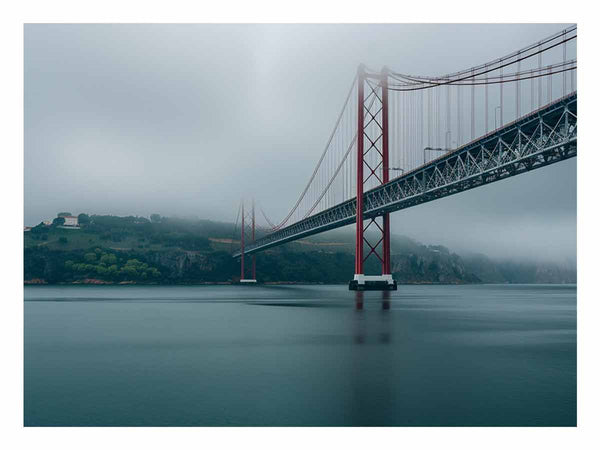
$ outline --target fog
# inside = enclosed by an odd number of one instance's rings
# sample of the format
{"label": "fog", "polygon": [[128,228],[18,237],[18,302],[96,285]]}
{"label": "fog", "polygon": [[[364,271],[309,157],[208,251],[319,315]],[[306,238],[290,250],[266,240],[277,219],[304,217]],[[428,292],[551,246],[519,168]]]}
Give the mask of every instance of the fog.
{"label": "fog", "polygon": [[[233,222],[241,196],[255,196],[274,219],[284,217],[304,186],[324,146],[360,62],[376,69],[386,65],[396,70],[417,74],[443,74],[490,60],[565,28],[567,24],[535,24],[527,25],[25,25],[25,87],[25,178],[24,221],[29,226],[54,217],[59,212],[148,216],[152,213],[197,217]],[[392,214],[392,231],[429,244],[441,244],[461,252],[481,252],[490,256],[563,261],[576,259],[576,160],[570,160],[484,187]]]}

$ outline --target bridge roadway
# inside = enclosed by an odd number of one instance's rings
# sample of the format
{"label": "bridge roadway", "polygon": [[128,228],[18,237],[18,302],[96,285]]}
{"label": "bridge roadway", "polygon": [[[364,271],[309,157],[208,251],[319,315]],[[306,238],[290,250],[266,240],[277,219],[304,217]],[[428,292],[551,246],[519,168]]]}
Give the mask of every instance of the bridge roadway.
{"label": "bridge roadway", "polygon": [[[577,155],[577,93],[575,92],[473,141],[369,191],[364,193],[364,219],[403,209],[458,193],[571,158]],[[255,242],[246,244],[245,254],[256,253],[295,240],[354,223],[356,219],[356,197],[259,238]],[[232,256],[240,257],[239,251]]]}

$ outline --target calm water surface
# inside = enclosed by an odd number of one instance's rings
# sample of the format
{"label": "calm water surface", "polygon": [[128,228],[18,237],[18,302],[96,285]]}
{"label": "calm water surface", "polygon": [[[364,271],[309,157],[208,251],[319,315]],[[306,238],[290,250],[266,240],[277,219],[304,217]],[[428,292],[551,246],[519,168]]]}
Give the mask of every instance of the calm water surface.
{"label": "calm water surface", "polygon": [[25,287],[25,364],[24,423],[28,426],[225,426],[237,425],[346,426],[455,426],[459,425],[576,426],[576,286],[482,285],[476,286],[402,286],[386,300],[381,292],[365,292],[361,309],[357,308],[355,293],[342,286],[318,286],[76,287]]}

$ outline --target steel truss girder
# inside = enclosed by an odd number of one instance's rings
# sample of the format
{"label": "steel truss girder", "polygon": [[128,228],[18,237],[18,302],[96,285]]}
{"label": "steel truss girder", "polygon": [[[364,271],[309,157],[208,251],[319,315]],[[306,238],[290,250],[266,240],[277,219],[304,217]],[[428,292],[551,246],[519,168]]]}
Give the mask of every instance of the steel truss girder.
{"label": "steel truss girder", "polygon": [[[416,169],[364,193],[363,204],[365,220],[461,192],[565,160],[577,156],[577,93],[575,92],[482,137],[442,156]],[[246,247],[245,253],[250,254],[308,236],[354,223],[356,219],[356,197],[259,239]],[[240,257],[239,251],[233,257]]]}

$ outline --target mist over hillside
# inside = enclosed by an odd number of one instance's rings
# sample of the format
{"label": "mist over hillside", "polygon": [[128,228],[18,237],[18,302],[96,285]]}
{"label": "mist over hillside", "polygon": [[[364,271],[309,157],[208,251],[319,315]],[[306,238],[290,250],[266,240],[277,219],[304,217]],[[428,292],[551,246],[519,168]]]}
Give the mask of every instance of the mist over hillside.
{"label": "mist over hillside", "polygon": [[[155,214],[150,218],[131,216],[123,217],[80,214],[78,226],[64,226],[64,218],[58,217],[50,224],[40,224],[24,232],[25,251],[24,278],[27,283],[148,283],[157,284],[234,282],[239,279],[239,262],[231,258],[231,252],[239,247],[239,230],[234,224],[193,218],[161,217]],[[458,254],[441,245],[424,244],[405,236],[393,235],[391,244],[393,276],[400,283],[576,283],[576,266],[574,262],[565,263],[516,260],[496,260],[479,253]],[[354,236],[350,227],[295,241],[257,254],[257,279],[264,282],[346,283],[353,277],[354,259]],[[381,265],[376,258],[368,258],[365,268],[365,273],[378,273]],[[258,230],[259,236],[266,231]],[[365,237],[376,237],[367,233]]]}
{"label": "mist over hillside", "polygon": [[[531,255],[527,258],[522,257],[508,258],[492,258],[480,253],[472,251],[455,252],[442,245],[426,244],[402,235],[392,235],[391,251],[393,264],[392,269],[399,281],[407,283],[439,282],[444,283],[464,282],[503,283],[577,283],[576,261],[565,259],[561,261],[547,260]],[[322,247],[333,246],[342,251],[354,253],[354,236],[352,230],[343,229],[328,232],[308,239],[305,243],[297,244],[296,250],[311,248],[309,242]]]}

